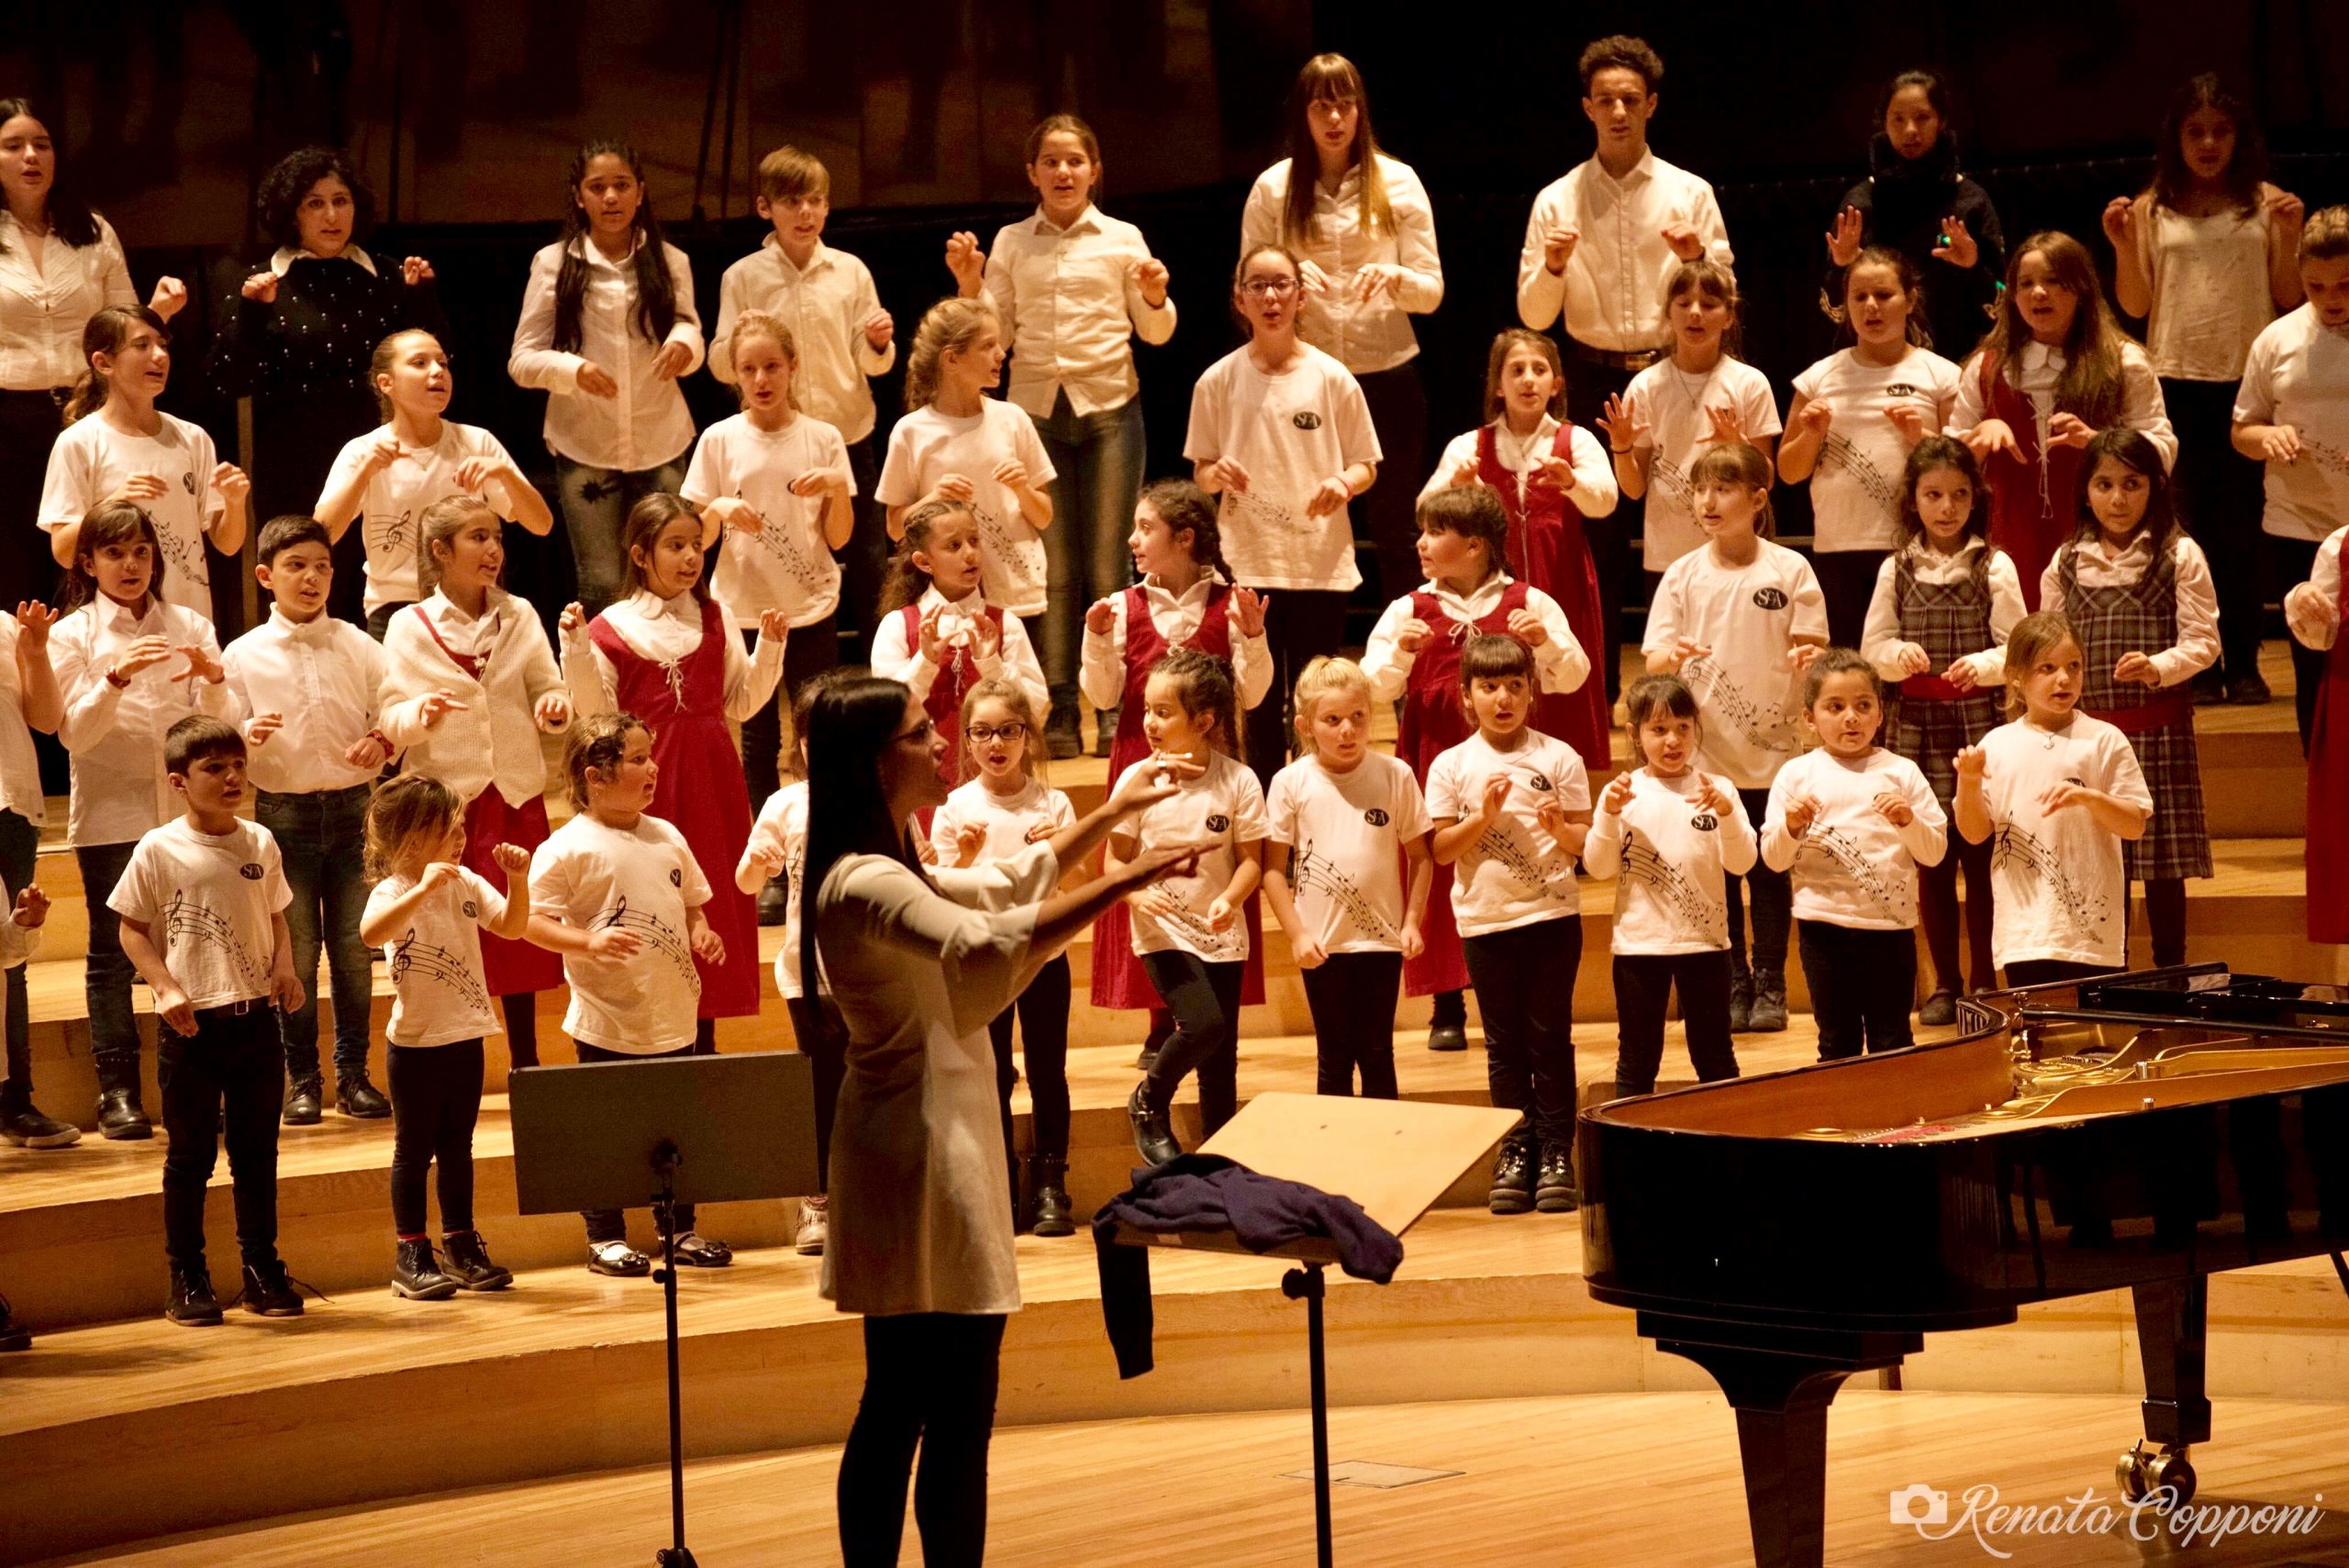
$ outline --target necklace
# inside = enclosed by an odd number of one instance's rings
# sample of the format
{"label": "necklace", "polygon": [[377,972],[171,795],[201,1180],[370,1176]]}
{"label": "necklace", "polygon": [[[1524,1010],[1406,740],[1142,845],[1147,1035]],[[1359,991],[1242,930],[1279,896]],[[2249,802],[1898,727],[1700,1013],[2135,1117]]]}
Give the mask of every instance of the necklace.
{"label": "necklace", "polygon": [[1669,370],[1672,380],[1692,414],[1702,426],[1704,401],[1720,368],[1720,359],[1698,380],[1696,392],[1691,393],[1686,374],[1674,361],[1668,359],[1662,361]]}

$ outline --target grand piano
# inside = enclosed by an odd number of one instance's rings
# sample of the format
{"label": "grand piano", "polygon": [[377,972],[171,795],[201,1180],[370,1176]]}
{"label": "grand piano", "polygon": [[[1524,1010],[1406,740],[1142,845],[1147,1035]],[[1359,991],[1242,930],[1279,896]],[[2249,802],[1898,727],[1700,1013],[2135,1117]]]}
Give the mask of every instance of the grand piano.
{"label": "grand piano", "polygon": [[2124,1495],[2174,1507],[2195,1491],[2190,1449],[2212,1432],[2204,1373],[2208,1274],[2327,1252],[2349,1286],[2349,989],[2240,975],[2207,963],[2009,991],[1962,1004],[1958,1037],[1909,1050],[1612,1102],[1582,1112],[1577,1131],[1586,1284],[1595,1299],[1636,1309],[1638,1333],[1709,1371],[1735,1409],[1755,1560],[1760,1568],[1812,1568],[1821,1562],[1827,1408],[1844,1378],[1896,1366],[1931,1333],[2009,1323],[2023,1304],[2125,1287],[2132,1293],[2144,1368],[2143,1438],[2117,1465]]}

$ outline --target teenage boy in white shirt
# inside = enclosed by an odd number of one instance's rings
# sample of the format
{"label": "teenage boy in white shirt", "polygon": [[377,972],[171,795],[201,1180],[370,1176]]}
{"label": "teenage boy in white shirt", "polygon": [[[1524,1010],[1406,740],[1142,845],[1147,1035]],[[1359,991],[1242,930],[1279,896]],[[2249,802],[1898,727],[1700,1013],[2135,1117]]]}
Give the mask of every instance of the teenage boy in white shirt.
{"label": "teenage boy in white shirt", "polygon": [[[257,548],[256,580],[275,600],[268,620],[229,643],[221,661],[250,756],[249,772],[257,794],[254,818],[276,839],[293,899],[286,911],[295,972],[314,984],[323,942],[332,979],[338,1109],[345,1116],[375,1120],[390,1115],[389,1102],[368,1076],[373,964],[358,928],[369,888],[359,856],[372,783],[394,751],[377,721],[384,663],[381,646],[362,629],[327,612],[335,568],[328,529],[312,517],[275,517],[262,528]],[[321,1119],[322,1084],[317,999],[315,994],[280,1023],[288,1079],[282,1115],[288,1125],[314,1125]]]}

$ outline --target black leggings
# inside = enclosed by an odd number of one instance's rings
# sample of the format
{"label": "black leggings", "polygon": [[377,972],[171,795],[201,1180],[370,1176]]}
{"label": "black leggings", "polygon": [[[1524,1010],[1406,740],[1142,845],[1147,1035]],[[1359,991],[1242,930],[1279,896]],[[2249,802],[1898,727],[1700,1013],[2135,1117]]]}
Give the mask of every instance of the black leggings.
{"label": "black leggings", "polygon": [[807,995],[785,999],[798,1050],[811,1059],[813,1073],[814,1116],[818,1162],[818,1194],[828,1193],[829,1151],[840,1093],[844,1080],[845,1037],[843,1024],[831,1006]]}
{"label": "black leggings", "polygon": [[500,999],[511,1070],[539,1066],[537,1045],[537,992],[518,992],[507,995]]}
{"label": "black leggings", "polygon": [[1575,1065],[1572,1035],[1573,995],[1581,955],[1582,931],[1579,916],[1570,914],[1500,931],[1462,939],[1464,954],[1478,999],[1487,1054],[1488,1091],[1493,1106],[1524,1112],[1526,1128],[1544,1142],[1571,1146],[1575,1107]]}
{"label": "black leggings", "polygon": [[454,1235],[473,1230],[474,1177],[472,1145],[482,1095],[484,1070],[483,1040],[476,1038],[432,1047],[387,1046],[387,1073],[395,1122],[395,1148],[391,1169],[391,1193],[395,1231],[402,1240],[423,1239],[428,1233],[426,1194],[428,1172],[438,1158],[438,1193],[443,1234]]}
{"label": "black leggings", "polygon": [[1914,997],[1916,960],[1914,930],[1848,927],[1820,920],[1797,920],[1799,952],[1811,999],[1820,1060],[1827,1061],[1909,1047],[1915,1042],[1909,1015]]}
{"label": "black leggings", "polygon": [[2157,967],[2170,967],[2184,963],[2187,958],[2186,924],[2187,888],[2184,878],[2148,879],[2143,882],[2154,963]]}
{"label": "black leggings", "polygon": [[1004,1316],[926,1313],[864,1318],[866,1378],[857,1414],[844,1448],[836,1491],[843,1568],[892,1568],[898,1562],[908,1481],[918,1444],[921,1467],[914,1489],[914,1508],[926,1568],[978,1568],[985,1554],[987,1453],[995,1418]]}
{"label": "black leggings", "polygon": [[[698,1033],[695,1045],[667,1051],[642,1053],[620,1052],[583,1041],[574,1041],[577,1059],[581,1063],[658,1060],[715,1053],[713,1043],[707,1043]],[[583,1215],[590,1245],[627,1240],[623,1210],[585,1211]],[[681,1238],[695,1229],[696,1211],[693,1204],[680,1202],[674,1206],[675,1231]]]}
{"label": "black leggings", "polygon": [[2256,674],[2264,619],[2263,466],[2234,450],[2231,437],[2232,411],[2241,383],[2161,379],[2165,411],[2178,440],[2173,480],[2177,515],[2205,550],[2217,602],[2221,659],[2213,672],[2232,679]]}
{"label": "black leggings", "polygon": [[[1823,594],[1831,646],[1856,650],[1860,645],[1866,615],[1882,563],[1890,552],[1880,550],[1815,551],[1810,561]],[[1754,818],[1757,832],[1761,818]]]}
{"label": "black leggings", "polygon": [[[1773,871],[1758,858],[1744,875],[1725,875],[1725,896],[1732,972],[1746,959],[1747,914],[1750,907],[1752,930],[1750,970],[1781,977],[1785,968],[1791,921],[1791,884],[1788,873]],[[1757,834],[1767,812],[1769,791],[1740,788],[1737,793]]]}
{"label": "black leggings", "polygon": [[1070,1134],[1070,1097],[1066,1067],[1072,984],[1068,962],[1064,954],[1045,964],[1018,998],[989,1022],[989,1032],[995,1056],[1002,1126],[1017,1213],[1018,1170],[1010,1098],[1018,1079],[1013,1062],[1013,1038],[1016,1015],[1031,1098],[1032,1152],[1040,1158],[1065,1165]]}
{"label": "black leggings", "polygon": [[1297,677],[1310,659],[1341,651],[1348,594],[1335,591],[1277,590],[1277,614],[1265,617],[1266,649],[1274,664],[1271,687],[1264,700],[1244,718],[1245,761],[1263,788],[1269,789],[1272,777],[1286,764],[1295,736],[1289,707]]}
{"label": "black leggings", "polygon": [[[2296,716],[2303,756],[2307,755],[2319,694],[2326,674],[2331,655],[2329,651],[2310,650],[2288,634],[2286,640],[2294,668]],[[2274,568],[2274,584],[2278,600],[2293,586],[2310,579],[2321,543],[2265,534],[2262,540]]]}
{"label": "black leggings", "polygon": [[1203,1138],[1210,1136],[1236,1114],[1237,1031],[1244,962],[1208,962],[1186,951],[1170,951],[1141,955],[1145,973],[1166,1005],[1175,1026],[1144,1078],[1150,1109],[1163,1114],[1170,1108],[1175,1088],[1186,1075],[1197,1072]]}
{"label": "black leggings", "polygon": [[1730,955],[1725,950],[1672,955],[1617,954],[1612,961],[1619,1027],[1619,1055],[1616,1070],[1617,1094],[1625,1096],[1648,1094],[1653,1090],[1662,1058],[1666,1008],[1676,984],[1687,1047],[1700,1081],[1709,1082],[1739,1076],[1729,1025]]}
{"label": "black leggings", "polygon": [[[1919,864],[1920,914],[1934,971],[1933,989],[1938,992],[1977,993],[1997,989],[1992,952],[1992,930],[1995,904],[1990,873],[1993,842],[1973,843],[1953,829],[1944,857],[1932,866]],[[1961,967],[1959,953],[1960,905],[1957,883],[1962,867],[1965,882],[1965,895],[1962,912],[1971,973]]]}
{"label": "black leggings", "polygon": [[1366,534],[1375,545],[1382,604],[1413,592],[1423,579],[1418,565],[1415,476],[1423,474],[1429,406],[1417,358],[1388,370],[1361,373],[1356,377],[1383,451],[1379,470],[1392,482],[1375,485],[1354,503],[1357,538]]}
{"label": "black leggings", "polygon": [[1314,1026],[1317,1043],[1317,1094],[1343,1096],[1353,1095],[1358,1068],[1363,1098],[1396,1099],[1399,1096],[1394,1052],[1394,1030],[1403,959],[1399,951],[1330,953],[1319,966],[1300,972]]}

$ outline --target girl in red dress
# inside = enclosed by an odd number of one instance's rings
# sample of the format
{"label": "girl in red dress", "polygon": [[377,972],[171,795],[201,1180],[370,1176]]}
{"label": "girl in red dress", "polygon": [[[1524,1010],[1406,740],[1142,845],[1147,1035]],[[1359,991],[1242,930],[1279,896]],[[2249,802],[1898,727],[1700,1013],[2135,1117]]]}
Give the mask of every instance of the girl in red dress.
{"label": "girl in red dress", "polygon": [[744,651],[729,609],[712,597],[703,582],[704,528],[702,517],[678,496],[657,491],[634,504],[624,525],[620,546],[634,591],[594,617],[584,647],[567,646],[568,676],[583,713],[622,711],[638,717],[650,731],[658,775],[650,813],[682,831],[713,892],[702,913],[725,947],[722,961],[714,964],[695,954],[701,980],[696,1046],[708,1049],[718,1018],[756,1016],[760,1004],[760,960],[754,900],[740,892],[732,874],[750,836],[751,813],[740,756],[727,725],[755,716],[772,696],[781,674],[788,617],[780,608],[764,611],[754,652]]}

